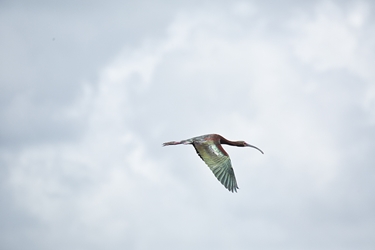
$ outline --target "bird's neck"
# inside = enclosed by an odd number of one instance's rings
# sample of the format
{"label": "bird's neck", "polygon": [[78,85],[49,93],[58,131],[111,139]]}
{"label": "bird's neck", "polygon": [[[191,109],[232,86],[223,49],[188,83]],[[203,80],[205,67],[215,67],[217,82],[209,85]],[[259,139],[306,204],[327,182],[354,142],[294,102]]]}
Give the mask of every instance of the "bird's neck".
{"label": "bird's neck", "polygon": [[242,147],[244,146],[242,142],[240,141],[232,141],[228,140],[223,137],[220,138],[220,143],[222,144],[226,144],[228,145]]}

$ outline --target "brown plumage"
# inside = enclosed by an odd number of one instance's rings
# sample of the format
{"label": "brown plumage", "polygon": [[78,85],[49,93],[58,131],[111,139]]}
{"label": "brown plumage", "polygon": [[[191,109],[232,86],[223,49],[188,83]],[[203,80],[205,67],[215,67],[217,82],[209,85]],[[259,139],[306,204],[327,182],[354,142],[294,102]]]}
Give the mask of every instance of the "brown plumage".
{"label": "brown plumage", "polygon": [[221,144],[225,144],[233,146],[244,147],[252,147],[258,150],[263,154],[262,150],[243,141],[230,141],[221,136],[217,134],[209,134],[201,136],[195,137],[190,139],[184,140],[178,142],[174,141],[163,143],[163,146],[183,144],[186,145],[190,144],[193,145],[197,153],[201,158],[208,166],[217,178],[229,191],[233,192],[237,192],[238,187],[235,176],[234,171],[231,165],[231,161],[228,154],[223,148]]}

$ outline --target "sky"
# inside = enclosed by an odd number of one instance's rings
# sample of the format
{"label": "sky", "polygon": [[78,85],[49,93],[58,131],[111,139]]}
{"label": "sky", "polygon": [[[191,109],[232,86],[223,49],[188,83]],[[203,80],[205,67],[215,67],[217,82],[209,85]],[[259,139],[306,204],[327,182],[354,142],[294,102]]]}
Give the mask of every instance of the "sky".
{"label": "sky", "polygon": [[[0,5],[0,248],[10,250],[33,249],[43,250],[170,249],[353,250],[374,249],[375,245],[375,69],[375,5],[370,1],[169,1],[4,1]],[[224,146],[231,157],[239,188],[238,193],[228,192],[190,146],[161,147],[163,142],[186,139],[208,133],[218,133],[230,140],[243,140],[262,149],[264,156],[254,149]]]}

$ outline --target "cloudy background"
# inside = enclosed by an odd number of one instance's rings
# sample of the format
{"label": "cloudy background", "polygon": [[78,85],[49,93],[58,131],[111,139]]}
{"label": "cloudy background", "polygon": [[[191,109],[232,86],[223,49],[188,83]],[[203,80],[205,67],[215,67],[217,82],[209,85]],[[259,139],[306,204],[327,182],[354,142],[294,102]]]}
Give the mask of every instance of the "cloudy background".
{"label": "cloudy background", "polygon": [[[368,1],[228,1],[0,1],[0,249],[76,250],[85,249],[308,249],[375,249],[375,243],[375,5]],[[240,190],[233,195],[220,184],[190,146],[160,147],[164,141],[185,139],[207,133],[219,133],[231,140],[244,140],[261,148],[265,154],[249,148],[224,147],[231,156]]]}

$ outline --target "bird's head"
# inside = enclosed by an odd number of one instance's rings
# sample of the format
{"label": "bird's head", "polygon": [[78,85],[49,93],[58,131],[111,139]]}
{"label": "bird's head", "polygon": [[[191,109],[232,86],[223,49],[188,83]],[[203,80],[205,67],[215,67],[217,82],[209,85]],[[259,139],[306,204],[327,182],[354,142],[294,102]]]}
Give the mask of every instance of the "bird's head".
{"label": "bird's head", "polygon": [[243,146],[246,147],[250,147],[254,148],[258,150],[263,154],[264,154],[263,151],[255,146],[249,144],[244,141],[241,141],[242,144],[243,142]]}

